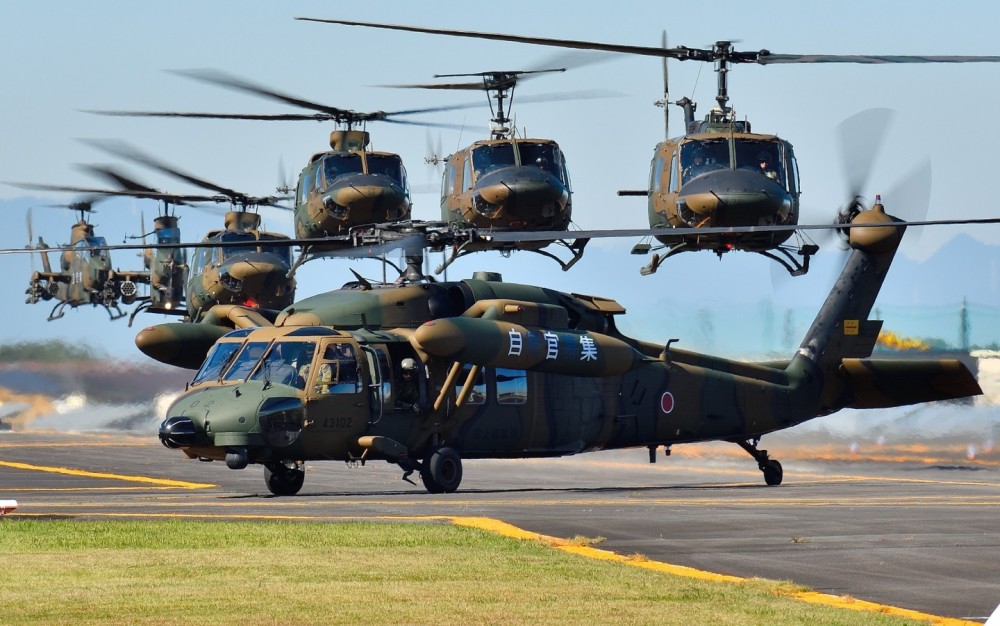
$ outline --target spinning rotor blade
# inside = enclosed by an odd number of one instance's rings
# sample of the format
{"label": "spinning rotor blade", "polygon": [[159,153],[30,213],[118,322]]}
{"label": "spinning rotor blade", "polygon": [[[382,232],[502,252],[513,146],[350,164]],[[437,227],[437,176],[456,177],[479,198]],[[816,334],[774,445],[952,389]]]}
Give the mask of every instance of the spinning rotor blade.
{"label": "spinning rotor blade", "polygon": [[799,63],[848,63],[871,64],[906,63],[949,63],[1000,62],[1000,56],[951,55],[935,56],[911,55],[830,55],[808,54],[776,54],[766,50],[742,52],[733,50],[729,41],[719,42],[712,48],[691,48],[683,46],[672,48],[639,46],[494,33],[441,29],[377,23],[302,17],[296,17],[300,21],[356,26],[480,39],[503,41],[585,50],[594,50],[682,60],[717,61],[723,60],[732,63],[778,64]]}
{"label": "spinning rotor blade", "polygon": [[218,192],[235,204],[246,206],[266,205],[281,208],[286,208],[281,205],[275,204],[277,197],[254,197],[216,184],[180,170],[164,163],[124,142],[109,140],[81,139],[81,142],[124,159],[141,164],[199,187]]}
{"label": "spinning rotor blade", "polygon": [[253,82],[218,70],[201,69],[197,70],[173,70],[172,73],[210,84],[317,112],[313,114],[256,114],[150,111],[90,110],[85,112],[101,115],[132,117],[168,117],[214,119],[234,119],[268,121],[332,121],[349,125],[360,122],[380,121],[452,128],[457,128],[452,125],[429,122],[405,122],[391,118],[400,116],[421,114],[470,108],[479,105],[464,104],[395,111],[359,112],[326,105],[283,93]]}

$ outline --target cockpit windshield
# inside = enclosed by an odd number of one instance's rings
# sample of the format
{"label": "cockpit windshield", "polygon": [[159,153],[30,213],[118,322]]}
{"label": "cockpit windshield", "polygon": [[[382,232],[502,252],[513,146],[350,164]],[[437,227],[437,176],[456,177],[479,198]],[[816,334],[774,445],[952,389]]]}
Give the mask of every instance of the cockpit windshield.
{"label": "cockpit windshield", "polygon": [[196,375],[193,381],[194,384],[209,380],[214,380],[219,378],[225,368],[231,361],[236,352],[243,344],[239,342],[228,342],[226,343],[217,343],[213,346],[201,368]]}
{"label": "cockpit windshield", "polygon": [[518,142],[521,160],[522,165],[532,165],[542,170],[548,171],[561,180],[565,180],[562,174],[561,160],[559,152],[556,146],[550,143],[542,143]]}
{"label": "cockpit windshield", "polygon": [[291,341],[276,341],[266,355],[261,365],[249,380],[266,380],[276,384],[282,384],[304,389],[306,380],[308,376],[316,346],[315,342]]}
{"label": "cockpit windshield", "polygon": [[473,149],[472,154],[473,165],[478,177],[502,167],[513,166],[515,163],[512,143],[506,143],[479,146]]}
{"label": "cockpit windshield", "polygon": [[405,176],[401,158],[395,155],[384,155],[368,153],[366,156],[369,170],[369,174],[385,176],[391,179],[392,181],[405,188]]}
{"label": "cockpit windshield", "polygon": [[737,165],[739,169],[751,170],[756,171],[784,186],[784,172],[781,166],[782,158],[782,145],[775,141],[740,139],[735,142]]}
{"label": "cockpit windshield", "polygon": [[85,256],[89,255],[94,257],[103,259],[108,257],[108,250],[95,250],[94,247],[106,247],[107,243],[105,237],[89,236],[77,242],[78,247],[85,248],[82,251]]}
{"label": "cockpit windshield", "polygon": [[327,155],[324,159],[324,168],[327,184],[330,184],[336,178],[344,174],[357,173],[363,173],[363,165],[361,155],[357,153],[352,153],[348,154],[335,154]]}
{"label": "cockpit windshield", "polygon": [[247,376],[251,373],[268,346],[268,342],[264,341],[255,341],[246,343],[233,362],[231,367],[225,373],[223,380],[228,381],[246,380]]}
{"label": "cockpit windshield", "polygon": [[730,168],[730,163],[728,142],[725,138],[706,140],[694,140],[683,143],[681,147],[682,182],[686,183],[690,179],[710,171]]}
{"label": "cockpit windshield", "polygon": [[179,228],[173,227],[168,228],[163,228],[157,231],[156,230],[157,242],[160,243],[172,243],[181,241]]}

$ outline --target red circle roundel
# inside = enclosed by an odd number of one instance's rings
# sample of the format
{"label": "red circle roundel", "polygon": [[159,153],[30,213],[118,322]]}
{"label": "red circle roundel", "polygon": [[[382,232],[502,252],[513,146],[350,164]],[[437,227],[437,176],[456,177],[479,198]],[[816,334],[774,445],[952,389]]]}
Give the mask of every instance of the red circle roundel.
{"label": "red circle roundel", "polygon": [[663,413],[668,414],[672,412],[675,403],[674,398],[671,392],[667,391],[662,394],[660,402],[661,409]]}

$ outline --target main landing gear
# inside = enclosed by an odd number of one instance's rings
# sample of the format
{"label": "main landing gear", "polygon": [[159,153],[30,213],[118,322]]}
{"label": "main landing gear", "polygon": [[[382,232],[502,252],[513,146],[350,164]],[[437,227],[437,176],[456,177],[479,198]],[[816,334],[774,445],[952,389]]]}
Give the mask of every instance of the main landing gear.
{"label": "main landing gear", "polygon": [[442,446],[431,449],[420,464],[411,462],[402,466],[406,470],[402,479],[413,484],[409,477],[414,471],[419,471],[422,482],[427,491],[434,494],[451,493],[457,490],[461,482],[463,472],[461,458],[457,451],[448,447]]}
{"label": "main landing gear", "polygon": [[783,478],[783,470],[781,464],[776,460],[769,457],[766,450],[762,450],[758,449],[759,439],[751,440],[736,440],[735,442],[741,447],[757,461],[759,469],[763,472],[765,483],[770,486],[780,485]]}

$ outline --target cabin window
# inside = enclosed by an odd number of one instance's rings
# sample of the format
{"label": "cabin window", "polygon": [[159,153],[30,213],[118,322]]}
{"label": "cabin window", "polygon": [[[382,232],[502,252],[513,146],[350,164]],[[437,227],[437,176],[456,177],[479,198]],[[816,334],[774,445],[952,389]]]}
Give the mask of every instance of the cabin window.
{"label": "cabin window", "polygon": [[[478,375],[473,384],[472,389],[467,398],[464,404],[479,405],[484,404],[486,400],[486,383],[485,368],[480,368]],[[455,392],[457,396],[461,391],[464,386],[472,367],[470,364],[465,364],[462,371],[456,380]]]}
{"label": "cabin window", "polygon": [[469,190],[473,188],[472,171],[471,162],[470,158],[466,156],[463,163],[463,179],[464,189]]}
{"label": "cabin window", "polygon": [[495,372],[497,395],[496,393],[497,404],[504,405],[519,405],[527,403],[527,375],[525,371],[500,368],[496,368]]}
{"label": "cabin window", "polygon": [[677,193],[679,186],[679,177],[677,164],[678,160],[677,152],[675,151],[672,155],[669,170],[669,180],[668,191],[671,193]]}
{"label": "cabin window", "polygon": [[224,369],[230,362],[235,354],[242,345],[240,342],[230,342],[226,343],[216,343],[210,351],[205,361],[192,382],[196,384],[208,380],[214,380],[220,377]]}
{"label": "cabin window", "polygon": [[788,159],[790,175],[788,182],[788,189],[793,195],[797,195],[799,193],[800,187],[799,173],[797,165],[797,161],[789,146],[789,148],[786,153]]}
{"label": "cabin window", "polygon": [[659,192],[660,190],[661,179],[663,167],[663,159],[661,155],[653,161],[650,172],[650,178],[649,187],[652,192]]}
{"label": "cabin window", "polygon": [[455,163],[450,163],[446,169],[442,182],[442,196],[449,196],[454,194],[456,185],[456,177],[457,169]]}
{"label": "cabin window", "polygon": [[302,173],[300,177],[297,192],[297,203],[301,204],[306,202],[309,189],[310,188],[313,174],[313,170],[310,168],[306,168]]}
{"label": "cabin window", "polygon": [[560,161],[560,165],[563,176],[563,179],[566,186],[568,192],[572,192],[572,188],[570,176],[568,167],[567,167],[564,155],[560,151],[559,155]]}
{"label": "cabin window", "polygon": [[397,155],[378,155],[370,153],[366,155],[369,169],[369,174],[384,176],[390,179],[398,185],[403,186],[404,182],[402,171],[402,161]]}

